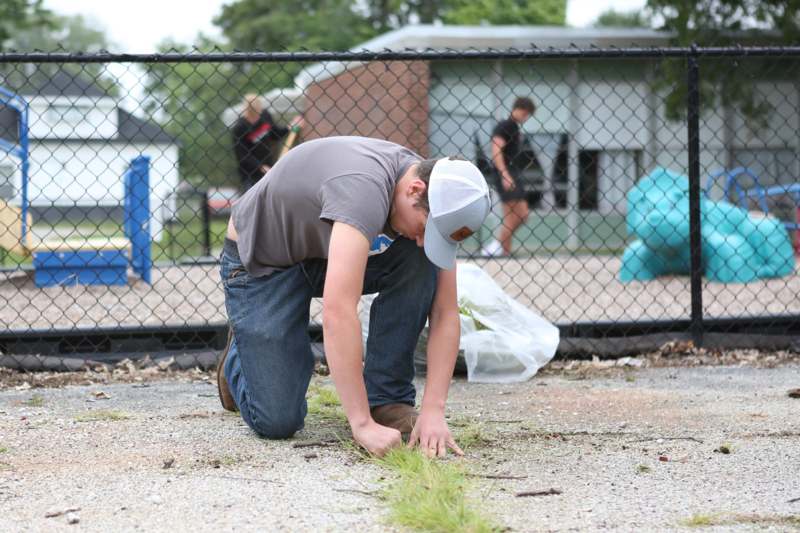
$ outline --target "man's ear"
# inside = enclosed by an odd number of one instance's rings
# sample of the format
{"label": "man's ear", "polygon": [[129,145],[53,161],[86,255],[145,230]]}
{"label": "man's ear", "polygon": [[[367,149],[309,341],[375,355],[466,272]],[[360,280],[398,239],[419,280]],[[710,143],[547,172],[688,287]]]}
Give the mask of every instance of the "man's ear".
{"label": "man's ear", "polygon": [[421,197],[425,193],[427,186],[425,182],[420,179],[416,178],[410,182],[407,190],[407,194],[416,198]]}

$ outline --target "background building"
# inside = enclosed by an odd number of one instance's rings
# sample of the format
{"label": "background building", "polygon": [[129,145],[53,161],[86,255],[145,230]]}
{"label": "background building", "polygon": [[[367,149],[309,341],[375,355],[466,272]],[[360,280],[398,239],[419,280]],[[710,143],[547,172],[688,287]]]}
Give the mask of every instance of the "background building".
{"label": "background building", "polygon": [[[75,231],[83,221],[95,227],[98,223],[111,220],[121,222],[124,193],[123,174],[134,157],[141,154],[151,156],[151,228],[154,239],[160,238],[164,222],[174,211],[174,193],[179,180],[177,141],[156,124],[138,118],[119,106],[119,99],[86,77],[63,70],[58,70],[48,75],[29,76],[32,83],[5,87],[24,98],[29,103],[29,157],[30,163],[28,193],[34,224],[65,224],[65,231]],[[19,162],[2,152],[0,156],[0,197],[16,205],[21,202],[21,175]],[[5,112],[0,118],[0,131],[10,132],[15,129],[15,115]]]}

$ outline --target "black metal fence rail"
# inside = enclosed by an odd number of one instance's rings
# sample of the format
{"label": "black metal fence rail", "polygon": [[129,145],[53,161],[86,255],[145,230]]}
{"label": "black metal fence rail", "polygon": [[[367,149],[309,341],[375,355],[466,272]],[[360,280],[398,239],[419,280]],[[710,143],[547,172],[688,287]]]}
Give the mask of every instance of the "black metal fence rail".
{"label": "black metal fence rail", "polygon": [[[709,277],[708,200],[739,203],[760,229],[759,198],[737,193],[787,187],[778,210],[791,241],[793,216],[800,216],[800,193],[788,192],[800,184],[800,146],[787,139],[787,131],[800,132],[800,93],[795,82],[800,69],[800,46],[744,47],[630,47],[622,48],[541,48],[490,50],[396,50],[333,52],[203,52],[150,54],[14,52],[0,53],[0,83],[36,103],[38,121],[54,120],[63,137],[52,142],[31,123],[36,190],[30,207],[35,215],[54,217],[58,184],[69,194],[71,185],[49,164],[56,161],[62,170],[81,163],[94,171],[71,171],[98,209],[115,186],[100,161],[105,155],[87,149],[91,136],[107,127],[102,115],[116,114],[118,132],[103,134],[112,145],[127,126],[128,149],[152,153],[151,188],[170,192],[151,197],[150,214],[164,226],[153,239],[154,282],[149,286],[131,278],[123,288],[38,287],[31,277],[31,257],[1,250],[0,301],[7,303],[0,346],[6,365],[18,354],[39,353],[55,357],[100,359],[122,353],[215,350],[224,344],[225,318],[212,256],[219,251],[226,211],[212,221],[208,190],[237,184],[229,120],[244,92],[272,95],[268,108],[293,93],[291,104],[272,111],[278,123],[286,124],[293,113],[305,115],[304,139],[343,133],[387,137],[432,157],[457,152],[477,161],[482,152],[490,159],[494,124],[507,117],[515,96],[531,96],[538,108],[522,130],[534,156],[527,168],[537,173],[526,198],[531,217],[517,232],[515,255],[501,258],[485,251],[505,221],[500,201],[484,232],[464,247],[463,260],[480,264],[513,296],[559,326],[564,340],[561,352],[609,355],[644,349],[647,339],[690,338],[698,345],[752,345],[755,339],[771,347],[792,345],[800,334],[800,275],[794,262],[791,272],[732,282]],[[687,178],[685,205],[687,269],[648,279],[621,280],[625,252],[638,237],[630,232],[628,192],[656,167],[667,167]],[[51,225],[63,233],[68,229],[113,238],[113,205],[100,217],[80,208]],[[113,68],[135,69],[139,99],[132,109],[122,109],[123,89],[108,72]],[[18,166],[11,168],[6,157],[8,191],[4,203],[19,204]],[[0,106],[0,139],[19,140],[7,110]],[[710,185],[710,176],[720,168],[732,189]],[[80,113],[92,117],[93,132],[82,134]],[[739,221],[724,234],[741,238]],[[57,120],[72,117],[74,132]],[[746,168],[749,174],[731,178],[735,168]],[[99,102],[105,95],[114,101],[113,109]],[[735,255],[730,269],[745,268]],[[396,101],[399,112],[384,104],[385,99]],[[301,88],[290,80],[306,75]],[[210,175],[219,167],[228,175]],[[704,182],[715,196],[704,195]]]}

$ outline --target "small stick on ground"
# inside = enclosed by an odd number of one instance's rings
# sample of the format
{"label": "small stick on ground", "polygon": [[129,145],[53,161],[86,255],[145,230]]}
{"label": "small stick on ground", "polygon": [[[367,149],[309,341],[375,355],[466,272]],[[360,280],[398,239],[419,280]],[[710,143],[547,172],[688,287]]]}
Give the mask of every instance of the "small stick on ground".
{"label": "small stick on ground", "polygon": [[338,492],[353,493],[357,494],[376,498],[378,497],[376,493],[378,491],[369,491],[354,489],[338,488],[334,488],[333,491]]}
{"label": "small stick on ground", "polygon": [[324,441],[320,440],[318,441],[298,442],[293,444],[292,447],[295,448],[320,447],[327,447],[337,441]]}
{"label": "small stick on ground", "polygon": [[661,440],[683,440],[690,441],[703,444],[705,442],[694,437],[652,437],[650,438],[631,440],[627,443],[634,443],[647,442]]}
{"label": "small stick on ground", "polygon": [[467,474],[471,477],[483,478],[488,479],[512,480],[516,480],[527,479],[528,476],[501,475],[499,474]]}
{"label": "small stick on ground", "polygon": [[800,502],[800,497],[795,498],[791,499],[786,503],[793,503]]}
{"label": "small stick on ground", "polygon": [[52,518],[61,516],[68,513],[76,512],[80,511],[80,507],[71,507],[73,508],[68,508],[64,510],[58,511],[51,511],[44,514],[45,518]]}
{"label": "small stick on ground", "polygon": [[540,491],[529,491],[516,493],[515,497],[534,497],[554,495],[559,495],[563,493],[560,489],[551,488],[546,490]]}

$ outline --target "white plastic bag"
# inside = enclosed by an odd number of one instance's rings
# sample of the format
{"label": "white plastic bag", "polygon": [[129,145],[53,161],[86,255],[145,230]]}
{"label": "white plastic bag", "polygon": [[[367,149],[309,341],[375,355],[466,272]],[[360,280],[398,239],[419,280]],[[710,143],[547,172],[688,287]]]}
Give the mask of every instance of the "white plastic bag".
{"label": "white plastic bag", "polygon": [[530,378],[554,356],[559,342],[559,329],[506,294],[486,272],[474,264],[460,263],[457,277],[459,310],[461,317],[461,332],[460,347],[464,352],[470,382],[485,382],[504,383],[524,381]]}
{"label": "white plastic bag", "polygon": [[[553,358],[559,342],[559,332],[557,328],[504,293],[494,280],[478,266],[467,263],[459,263],[457,279],[461,332],[459,358],[463,353],[470,382],[504,383],[524,381],[531,378],[543,366]],[[359,314],[362,327],[362,337],[365,345],[369,328],[369,313],[374,294],[362,298]],[[426,325],[416,351],[424,358],[428,334]]]}

